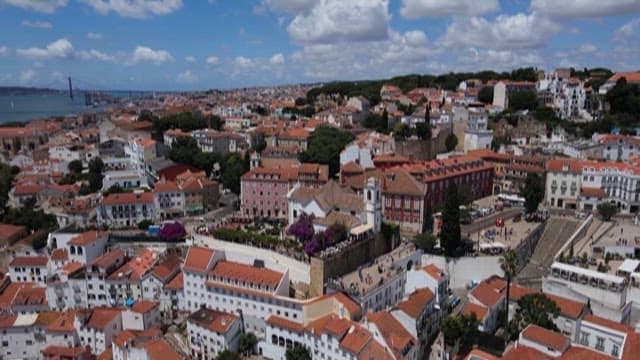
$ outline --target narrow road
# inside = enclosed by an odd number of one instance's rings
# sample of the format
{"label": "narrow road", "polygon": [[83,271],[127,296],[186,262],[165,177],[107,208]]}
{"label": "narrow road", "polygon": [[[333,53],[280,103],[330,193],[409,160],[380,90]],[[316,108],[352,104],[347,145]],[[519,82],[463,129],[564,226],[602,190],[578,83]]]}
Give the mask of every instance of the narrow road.
{"label": "narrow road", "polygon": [[547,272],[554,260],[554,256],[571,236],[575,231],[579,223],[575,218],[569,217],[560,217],[552,216],[547,222],[545,229],[542,236],[538,242],[533,254],[529,261],[516,277],[516,282],[523,285],[536,287],[540,287],[542,278]]}

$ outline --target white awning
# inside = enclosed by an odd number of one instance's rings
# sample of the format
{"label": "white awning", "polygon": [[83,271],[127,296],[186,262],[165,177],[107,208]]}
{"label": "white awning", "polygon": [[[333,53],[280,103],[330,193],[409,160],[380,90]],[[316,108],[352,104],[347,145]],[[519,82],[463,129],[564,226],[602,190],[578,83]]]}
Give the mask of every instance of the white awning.
{"label": "white awning", "polygon": [[369,224],[363,224],[358,226],[357,226],[350,231],[351,235],[360,235],[364,233],[373,229],[373,225]]}
{"label": "white awning", "polygon": [[624,283],[624,278],[606,273],[603,273],[596,271],[562,263],[558,262],[554,262],[552,266],[552,270],[565,271],[571,273],[575,273],[579,275],[584,275],[593,278],[599,279],[620,285]]}
{"label": "white awning", "polygon": [[621,272],[631,273],[636,272],[636,270],[640,264],[640,260],[630,259],[625,259],[622,263],[618,268],[617,270]]}

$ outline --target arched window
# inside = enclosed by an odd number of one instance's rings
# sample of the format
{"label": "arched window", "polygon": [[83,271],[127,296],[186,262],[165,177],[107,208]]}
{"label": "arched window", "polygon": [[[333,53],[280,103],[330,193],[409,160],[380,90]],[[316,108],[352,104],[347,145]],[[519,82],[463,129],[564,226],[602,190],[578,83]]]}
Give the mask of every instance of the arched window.
{"label": "arched window", "polygon": [[370,201],[371,201],[371,192],[369,189],[367,192],[367,200]]}

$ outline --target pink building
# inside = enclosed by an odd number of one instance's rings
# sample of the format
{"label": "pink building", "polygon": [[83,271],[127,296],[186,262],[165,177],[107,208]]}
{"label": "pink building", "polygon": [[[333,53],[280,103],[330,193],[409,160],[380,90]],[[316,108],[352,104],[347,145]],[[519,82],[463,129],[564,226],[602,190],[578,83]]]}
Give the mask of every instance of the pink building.
{"label": "pink building", "polygon": [[243,215],[249,217],[259,217],[287,219],[288,209],[287,194],[297,182],[304,186],[315,188],[319,188],[327,182],[329,177],[328,165],[322,165],[310,163],[304,163],[298,166],[286,167],[255,167],[241,177],[241,210]]}

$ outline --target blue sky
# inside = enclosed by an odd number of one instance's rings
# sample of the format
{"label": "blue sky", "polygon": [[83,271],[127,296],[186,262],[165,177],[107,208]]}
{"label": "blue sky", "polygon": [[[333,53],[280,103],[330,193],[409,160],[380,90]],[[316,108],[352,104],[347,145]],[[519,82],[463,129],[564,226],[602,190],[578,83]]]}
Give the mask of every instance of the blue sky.
{"label": "blue sky", "polygon": [[605,66],[617,70],[640,70],[640,0],[266,0],[0,0],[0,85],[63,87],[65,78],[70,75],[81,88],[148,90],[191,90],[323,81],[380,78],[411,73],[439,74],[450,71],[507,70],[521,66],[534,66],[545,69],[566,66],[582,67]]}

